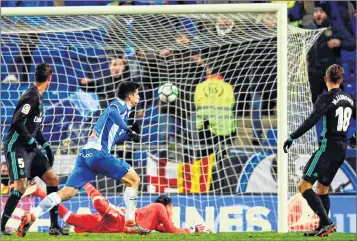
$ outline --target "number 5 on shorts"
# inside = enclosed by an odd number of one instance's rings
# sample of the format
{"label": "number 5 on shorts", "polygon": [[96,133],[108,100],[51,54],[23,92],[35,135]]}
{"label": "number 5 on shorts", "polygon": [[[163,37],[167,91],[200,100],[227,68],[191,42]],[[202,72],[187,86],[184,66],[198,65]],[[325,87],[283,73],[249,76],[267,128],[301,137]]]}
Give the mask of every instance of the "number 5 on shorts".
{"label": "number 5 on shorts", "polygon": [[18,167],[20,168],[24,168],[24,162],[23,158],[19,158],[18,161]]}

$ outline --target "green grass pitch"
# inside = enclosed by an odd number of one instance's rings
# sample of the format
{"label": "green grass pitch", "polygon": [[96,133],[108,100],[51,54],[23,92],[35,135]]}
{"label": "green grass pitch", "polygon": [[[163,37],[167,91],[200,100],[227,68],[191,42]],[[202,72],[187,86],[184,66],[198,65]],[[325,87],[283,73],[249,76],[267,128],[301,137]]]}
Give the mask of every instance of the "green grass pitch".
{"label": "green grass pitch", "polygon": [[0,238],[5,241],[9,240],[40,241],[53,241],[51,240],[62,241],[72,240],[81,241],[87,240],[110,241],[118,241],[122,240],[129,241],[157,241],[174,241],[178,240],[187,241],[194,241],[199,240],[208,241],[212,240],[219,241],[248,241],[279,240],[305,240],[318,240],[327,241],[329,240],[342,241],[346,240],[351,241],[356,241],[356,234],[352,233],[335,233],[331,234],[327,237],[304,237],[302,233],[292,233],[282,234],[274,232],[240,232],[209,234],[175,234],[153,233],[147,236],[143,236],[123,234],[78,234],[72,233],[68,236],[56,236],[58,237],[49,236],[48,233],[37,233],[33,232],[27,234],[25,238],[18,238],[15,233],[11,236],[4,236]]}

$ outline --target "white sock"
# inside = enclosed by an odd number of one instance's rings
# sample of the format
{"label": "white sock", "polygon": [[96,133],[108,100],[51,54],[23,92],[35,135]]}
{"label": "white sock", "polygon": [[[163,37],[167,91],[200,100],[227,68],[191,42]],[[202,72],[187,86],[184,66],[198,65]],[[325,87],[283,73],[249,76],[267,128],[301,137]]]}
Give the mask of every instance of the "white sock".
{"label": "white sock", "polygon": [[126,212],[125,216],[125,220],[134,220],[135,222],[135,213],[137,202],[138,190],[134,188],[130,187],[126,187],[124,194],[124,202],[127,209]]}
{"label": "white sock", "polygon": [[55,192],[46,196],[33,211],[33,213],[37,219],[39,217],[50,210],[55,206],[61,203],[62,200],[61,199],[57,192]]}

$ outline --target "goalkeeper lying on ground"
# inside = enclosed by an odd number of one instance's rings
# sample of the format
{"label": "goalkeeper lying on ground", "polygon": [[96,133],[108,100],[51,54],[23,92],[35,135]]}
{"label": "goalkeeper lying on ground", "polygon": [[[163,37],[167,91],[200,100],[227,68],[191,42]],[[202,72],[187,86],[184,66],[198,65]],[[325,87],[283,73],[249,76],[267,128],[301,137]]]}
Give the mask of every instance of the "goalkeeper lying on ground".
{"label": "goalkeeper lying on ground", "polygon": [[[126,208],[120,208],[113,205],[97,190],[91,184],[87,183],[83,187],[91,198],[94,207],[98,212],[94,214],[79,214],[69,211],[63,204],[59,204],[58,208],[60,217],[68,224],[73,225],[76,233],[90,232],[93,233],[120,233],[124,232],[125,216]],[[193,228],[176,228],[173,223],[172,218],[173,205],[171,199],[166,196],[162,195],[157,198],[155,202],[144,207],[136,210],[135,217],[137,224],[144,228],[161,232],[174,233],[206,232],[206,228],[202,225],[197,225]],[[36,183],[31,194],[39,197],[42,199],[46,197],[46,194]]]}

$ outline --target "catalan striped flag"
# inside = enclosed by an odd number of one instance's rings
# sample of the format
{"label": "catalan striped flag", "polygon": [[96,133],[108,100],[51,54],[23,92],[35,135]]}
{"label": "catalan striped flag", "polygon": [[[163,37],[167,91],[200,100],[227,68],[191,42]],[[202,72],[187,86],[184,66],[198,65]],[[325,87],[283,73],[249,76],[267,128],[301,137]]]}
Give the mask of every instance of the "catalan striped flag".
{"label": "catalan striped flag", "polygon": [[212,171],[215,161],[215,153],[213,153],[207,157],[203,157],[202,159],[193,161],[190,163],[178,162],[170,161],[165,158],[159,158],[156,156],[148,153],[147,157],[146,176],[146,181],[148,184],[148,191],[154,193],[202,193],[209,192],[212,180]]}

